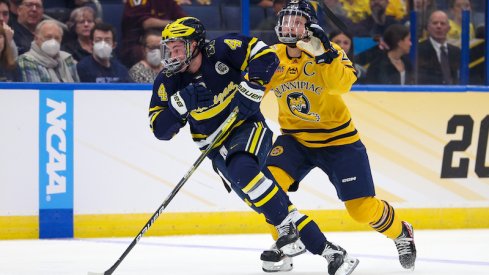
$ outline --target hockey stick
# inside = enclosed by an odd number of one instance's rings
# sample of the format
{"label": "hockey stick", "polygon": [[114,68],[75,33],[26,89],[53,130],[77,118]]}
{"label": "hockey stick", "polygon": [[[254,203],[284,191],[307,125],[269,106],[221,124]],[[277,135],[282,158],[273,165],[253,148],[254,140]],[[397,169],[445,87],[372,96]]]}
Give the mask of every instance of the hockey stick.
{"label": "hockey stick", "polygon": [[122,254],[119,258],[109,269],[102,273],[92,272],[88,272],[88,275],[111,275],[121,263],[131,250],[137,244],[141,238],[149,229],[167,206],[202,162],[217,143],[229,130],[236,120],[238,111],[238,107],[237,106],[218,129],[217,128],[216,136],[213,140],[208,146],[205,150],[194,163],[184,176],[179,182],[161,205],[144,226],[128,247]]}
{"label": "hockey stick", "polygon": [[317,2],[323,12],[323,14],[333,22],[342,32],[347,33],[348,33],[348,28],[341,19],[340,19],[332,12],[330,8],[325,5],[322,0],[318,0]]}

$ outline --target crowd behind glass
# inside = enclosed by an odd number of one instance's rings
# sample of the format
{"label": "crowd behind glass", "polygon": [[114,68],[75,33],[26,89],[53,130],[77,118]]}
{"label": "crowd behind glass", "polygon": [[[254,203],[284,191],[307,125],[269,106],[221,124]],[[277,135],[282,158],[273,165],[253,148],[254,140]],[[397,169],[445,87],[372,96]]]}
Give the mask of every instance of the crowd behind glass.
{"label": "crowd behind glass", "polygon": [[[121,0],[117,3],[124,7],[120,25],[115,26],[104,22],[104,15],[112,11],[103,9],[104,0],[56,1],[65,13],[48,13],[44,6],[47,0],[0,0],[0,82],[93,82],[100,83],[129,82],[152,83],[161,68],[160,37],[161,31],[168,22],[184,16],[197,16],[186,11],[185,7],[190,5],[204,7],[218,1],[220,5],[239,5],[239,0]],[[321,24],[329,33],[331,40],[341,46],[354,63],[358,76],[357,84],[459,84],[460,72],[462,22],[462,10],[468,10],[472,14],[469,28],[471,48],[483,45],[485,29],[480,11],[486,10],[484,0],[320,0],[322,3],[311,1],[317,9]],[[277,20],[274,15],[284,6],[287,0],[250,0],[252,6],[264,9],[269,15],[252,29],[252,34],[271,44],[276,43],[273,29]],[[471,62],[469,84],[484,84],[484,62]],[[416,11],[417,57],[413,59],[408,55],[412,50],[410,23],[410,11]],[[354,38],[366,38],[376,42],[374,46],[359,53],[354,53]],[[325,5],[349,28],[346,32],[339,30],[333,20],[324,14]]]}

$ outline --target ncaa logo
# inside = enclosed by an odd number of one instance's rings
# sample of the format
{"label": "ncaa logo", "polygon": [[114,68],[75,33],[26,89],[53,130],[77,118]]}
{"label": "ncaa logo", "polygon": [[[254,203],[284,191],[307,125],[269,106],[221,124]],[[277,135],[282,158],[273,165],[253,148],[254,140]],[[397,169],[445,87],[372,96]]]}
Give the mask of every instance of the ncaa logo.
{"label": "ncaa logo", "polygon": [[219,61],[215,64],[215,68],[218,74],[223,75],[229,72],[229,67],[223,63]]}

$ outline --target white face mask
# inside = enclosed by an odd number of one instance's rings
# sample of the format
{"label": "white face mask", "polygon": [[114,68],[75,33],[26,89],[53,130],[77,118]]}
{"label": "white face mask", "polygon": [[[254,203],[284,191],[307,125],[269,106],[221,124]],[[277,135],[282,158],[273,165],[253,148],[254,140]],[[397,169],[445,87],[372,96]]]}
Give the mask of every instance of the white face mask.
{"label": "white face mask", "polygon": [[94,43],[93,49],[94,53],[98,58],[103,59],[109,59],[111,55],[112,51],[112,46],[111,46],[107,43],[105,41],[102,41]]}
{"label": "white face mask", "polygon": [[60,49],[60,44],[57,40],[53,39],[49,39],[51,40],[44,41],[41,45],[41,50],[49,56],[52,57],[56,56],[59,53]]}
{"label": "white face mask", "polygon": [[154,49],[148,52],[147,51],[146,59],[149,64],[155,67],[157,67],[161,65],[161,51],[158,49]]}

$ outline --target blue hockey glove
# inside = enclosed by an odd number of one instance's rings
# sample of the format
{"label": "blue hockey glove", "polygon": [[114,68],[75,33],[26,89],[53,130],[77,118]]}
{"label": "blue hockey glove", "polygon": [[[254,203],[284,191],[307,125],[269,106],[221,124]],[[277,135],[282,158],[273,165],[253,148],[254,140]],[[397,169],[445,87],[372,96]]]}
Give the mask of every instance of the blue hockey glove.
{"label": "blue hockey glove", "polygon": [[212,105],[214,96],[213,93],[206,88],[203,83],[198,83],[196,84],[192,83],[187,86],[170,97],[169,108],[176,116],[186,119],[191,111],[201,107],[208,107]]}
{"label": "blue hockey glove", "polygon": [[297,43],[297,46],[311,55],[315,57],[316,63],[319,64],[323,63],[330,64],[335,58],[339,56],[338,52],[332,45],[324,30],[320,26],[316,24],[312,24],[307,27],[309,31],[312,35],[309,42],[299,41],[302,43]]}
{"label": "blue hockey glove", "polygon": [[260,103],[263,98],[264,94],[264,87],[260,85],[250,82],[246,81],[242,81],[238,86],[238,90],[235,95],[231,103],[233,110],[237,105],[239,110],[238,115],[238,120],[244,120],[258,112],[260,108]]}

